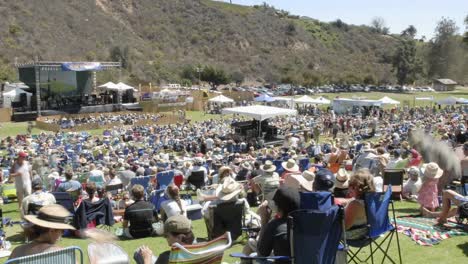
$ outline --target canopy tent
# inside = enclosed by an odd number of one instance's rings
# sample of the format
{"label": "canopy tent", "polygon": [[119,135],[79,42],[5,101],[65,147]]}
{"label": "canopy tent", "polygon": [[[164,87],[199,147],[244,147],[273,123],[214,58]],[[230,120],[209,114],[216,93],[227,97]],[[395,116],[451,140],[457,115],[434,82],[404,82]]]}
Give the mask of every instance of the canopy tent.
{"label": "canopy tent", "polygon": [[415,97],[415,100],[418,101],[433,101],[434,99],[432,96],[430,97]]}
{"label": "canopy tent", "polygon": [[97,87],[102,88],[113,89],[117,89],[118,88],[117,84],[116,84],[112,82],[108,82],[106,83]]}
{"label": "canopy tent", "polygon": [[350,109],[356,106],[359,107],[371,107],[376,106],[380,107],[382,104],[382,102],[378,100],[358,100],[343,98],[338,98],[333,100],[333,110],[337,113],[344,113]]}
{"label": "canopy tent", "polygon": [[17,89],[15,88],[26,89],[30,89],[30,87],[21,82],[16,83],[12,83],[6,82],[5,81],[4,92],[8,92]]}
{"label": "canopy tent", "polygon": [[237,107],[231,108],[226,108],[222,110],[222,114],[238,114],[248,116],[261,121],[270,118],[278,116],[291,115],[296,115],[297,111],[296,110],[274,107],[258,105],[254,105],[252,106]]}
{"label": "canopy tent", "polygon": [[380,102],[382,102],[382,104],[393,105],[400,104],[400,102],[391,98],[390,98],[386,96],[382,97],[384,98],[379,99]]}
{"label": "canopy tent", "polygon": [[303,96],[296,99],[294,99],[294,103],[301,104],[318,104],[318,101],[317,100],[310,97],[306,95]]}
{"label": "canopy tent", "polygon": [[322,96],[321,96],[316,99],[314,99],[320,103],[318,104],[330,104],[331,102],[331,101],[327,99]]}
{"label": "canopy tent", "polygon": [[466,99],[462,98],[452,97],[454,96],[450,96],[448,97],[437,101],[437,104],[442,105],[447,105],[462,104],[466,104],[468,103]]}
{"label": "canopy tent", "polygon": [[27,102],[27,106],[30,106],[31,96],[34,94],[25,91],[19,88],[15,88],[15,89],[8,92],[4,92],[3,95],[4,100],[3,105],[3,107],[8,108],[10,108],[12,102],[19,102],[21,97],[21,94],[26,94]]}
{"label": "canopy tent", "polygon": [[230,98],[223,95],[218,95],[220,96],[217,96],[208,100],[208,101],[216,103],[233,103],[234,101],[234,100]]}
{"label": "canopy tent", "polygon": [[132,89],[135,91],[137,90],[133,87],[126,84],[122,82],[120,82],[116,84],[112,82],[108,82],[104,84],[97,87],[104,88],[105,88],[109,90],[112,90],[120,92]]}
{"label": "canopy tent", "polygon": [[272,97],[266,94],[262,94],[254,99],[256,100],[254,101],[259,102],[272,102],[276,100]]}

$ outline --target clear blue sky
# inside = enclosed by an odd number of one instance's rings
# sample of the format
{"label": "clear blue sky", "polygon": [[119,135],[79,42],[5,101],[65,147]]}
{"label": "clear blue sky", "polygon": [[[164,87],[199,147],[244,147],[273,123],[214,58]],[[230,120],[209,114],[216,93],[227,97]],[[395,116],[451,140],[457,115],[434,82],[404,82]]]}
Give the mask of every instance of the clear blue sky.
{"label": "clear blue sky", "polygon": [[[436,24],[443,16],[454,20],[459,28],[459,33],[465,32],[465,27],[463,23],[464,19],[468,14],[468,0],[364,0],[232,0],[233,3],[245,5],[250,5],[261,4],[265,2],[276,7],[278,9],[286,10],[293,14],[311,17],[326,22],[333,21],[339,18],[346,23],[360,25],[364,24],[368,25],[373,18],[377,16],[384,18],[385,22],[391,33],[399,33],[409,25],[414,25],[418,31],[418,37],[424,35],[428,39],[433,37]],[[230,1],[224,0],[225,3]]]}

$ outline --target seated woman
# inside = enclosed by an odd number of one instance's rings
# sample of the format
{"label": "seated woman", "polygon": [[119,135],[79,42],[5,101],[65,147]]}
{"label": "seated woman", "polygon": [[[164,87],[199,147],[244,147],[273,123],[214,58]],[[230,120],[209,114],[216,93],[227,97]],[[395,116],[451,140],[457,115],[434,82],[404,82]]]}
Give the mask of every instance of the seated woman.
{"label": "seated woman", "polygon": [[[272,210],[264,210],[261,216],[262,222],[262,227],[257,241],[250,239],[248,244],[244,248],[243,253],[247,255],[251,254],[253,252],[257,252],[257,256],[270,256],[272,253],[277,256],[291,256],[290,244],[287,233],[287,217],[290,212],[297,210],[300,206],[300,199],[299,192],[295,189],[283,186],[278,189],[274,195],[273,200],[277,208],[277,217],[270,221]],[[275,263],[290,263],[290,261],[278,261]]]}
{"label": "seated woman", "polygon": [[463,203],[467,203],[468,201],[468,196],[463,196],[452,190],[445,190],[443,191],[442,202],[442,210],[440,213],[438,220],[438,224],[444,224],[447,222],[447,218],[450,217],[454,216],[457,214],[458,208],[455,208],[451,209],[451,205],[453,204],[457,206],[461,205]]}
{"label": "seated woman", "polygon": [[[183,245],[191,245],[195,240],[190,220],[182,215],[177,215],[168,218],[164,225],[164,230],[166,239],[169,247],[175,243],[179,243]],[[135,253],[134,257],[135,261],[139,264],[168,264],[169,260],[170,250],[164,252],[160,254],[156,261],[152,251],[146,246],[141,246]]]}
{"label": "seated woman", "polygon": [[31,243],[19,246],[14,249],[9,258],[10,259],[41,253],[62,249],[57,244],[63,234],[64,230],[74,230],[75,228],[68,224],[70,213],[69,211],[60,205],[54,204],[50,205],[46,205],[40,209],[37,215],[27,215],[23,218],[33,225],[27,229],[30,236]]}
{"label": "seated woman", "polygon": [[352,175],[349,181],[348,194],[349,199],[342,203],[341,204],[345,206],[345,223],[346,235],[347,239],[358,239],[363,237],[367,232],[367,227],[365,227],[367,221],[365,209],[364,198],[364,194],[367,192],[375,192],[373,177],[368,169],[359,169]]}
{"label": "seated woman", "polygon": [[173,216],[178,215],[183,215],[187,217],[186,207],[187,205],[185,201],[180,198],[179,189],[177,186],[173,185],[169,185],[166,190],[166,195],[169,199],[170,200],[163,201],[161,204],[161,209],[160,211],[161,217],[163,221]]}
{"label": "seated woman", "polygon": [[101,199],[97,194],[97,187],[95,183],[94,182],[90,182],[86,184],[86,186],[85,190],[88,196],[85,200],[87,200],[91,202],[96,202],[100,200]]}

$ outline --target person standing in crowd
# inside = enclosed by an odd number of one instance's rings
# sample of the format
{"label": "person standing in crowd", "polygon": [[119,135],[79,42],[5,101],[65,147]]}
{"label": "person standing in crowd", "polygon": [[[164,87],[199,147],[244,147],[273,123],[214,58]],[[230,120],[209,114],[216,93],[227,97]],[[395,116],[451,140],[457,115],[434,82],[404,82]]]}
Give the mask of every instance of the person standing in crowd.
{"label": "person standing in crowd", "polygon": [[15,178],[15,184],[17,195],[18,205],[21,210],[23,198],[31,194],[32,182],[32,177],[31,179],[32,174],[31,169],[27,160],[28,155],[26,152],[20,151],[16,160],[12,167],[12,171],[9,175]]}

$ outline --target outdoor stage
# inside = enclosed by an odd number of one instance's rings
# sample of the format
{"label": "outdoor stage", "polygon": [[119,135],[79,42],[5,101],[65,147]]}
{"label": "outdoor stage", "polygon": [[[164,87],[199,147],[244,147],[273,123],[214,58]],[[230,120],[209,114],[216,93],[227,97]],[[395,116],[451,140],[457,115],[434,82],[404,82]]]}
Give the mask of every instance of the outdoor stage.
{"label": "outdoor stage", "polygon": [[[64,115],[74,114],[97,113],[117,112],[122,111],[141,111],[143,110],[139,103],[128,103],[124,104],[107,104],[103,105],[81,106],[71,106],[64,108],[60,110],[41,110],[41,116]],[[38,116],[37,111],[26,111],[24,112],[14,112],[12,116],[12,121],[17,122],[30,121],[34,121]]]}

